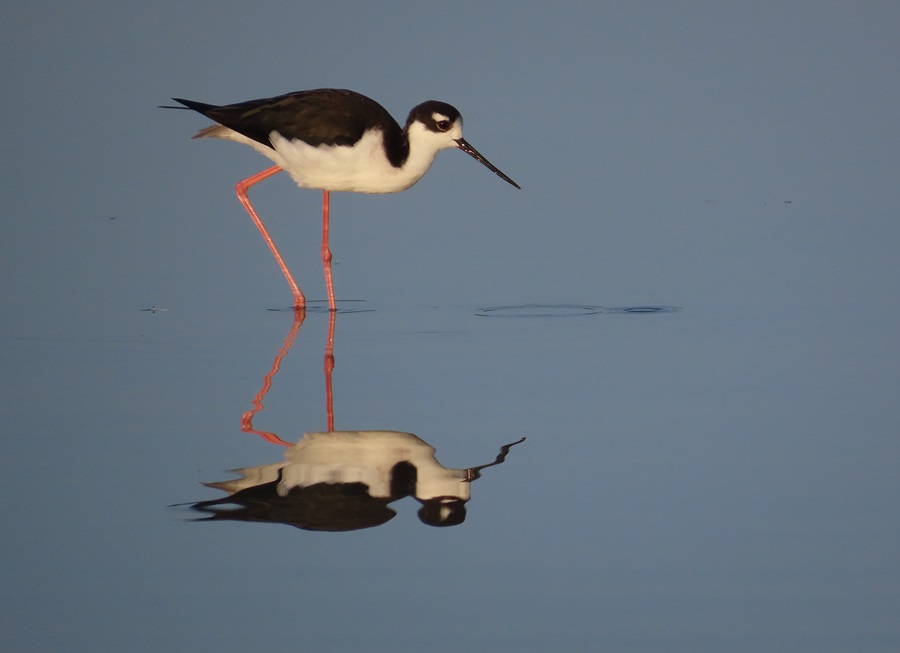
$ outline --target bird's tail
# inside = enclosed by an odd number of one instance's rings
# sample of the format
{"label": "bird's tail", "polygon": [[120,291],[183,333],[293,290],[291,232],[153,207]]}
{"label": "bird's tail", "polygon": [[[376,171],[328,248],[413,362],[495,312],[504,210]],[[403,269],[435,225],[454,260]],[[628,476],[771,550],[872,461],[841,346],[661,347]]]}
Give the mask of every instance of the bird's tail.
{"label": "bird's tail", "polygon": [[178,102],[183,106],[165,105],[159,105],[158,108],[177,109],[188,109],[196,111],[203,114],[210,109],[216,108],[215,105],[208,104],[180,98],[171,98],[175,101]]}

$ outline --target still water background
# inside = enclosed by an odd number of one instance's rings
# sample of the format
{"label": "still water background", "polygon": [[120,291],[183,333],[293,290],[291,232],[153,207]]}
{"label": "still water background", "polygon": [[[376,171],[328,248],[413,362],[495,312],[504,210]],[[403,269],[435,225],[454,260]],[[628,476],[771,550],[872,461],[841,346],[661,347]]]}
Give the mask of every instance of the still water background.
{"label": "still water background", "polygon": [[[10,651],[470,650],[475,651],[896,651],[900,646],[899,402],[900,390],[900,170],[897,8],[889,4],[760,3],[741,8],[713,3],[606,3],[583,8],[494,3],[453,6],[255,3],[43,6],[12,1],[2,9],[3,113],[0,359],[2,418],[0,648]],[[392,504],[398,515],[379,529],[317,534],[282,525],[196,522],[186,503],[222,496],[203,484],[234,477],[228,470],[280,462],[284,450],[240,428],[293,323],[287,288],[233,194],[233,183],[267,164],[235,144],[188,140],[206,121],[190,113],[155,109],[173,95],[224,103],[320,86],[350,87],[373,96],[398,117],[432,96],[456,104],[466,118],[466,138],[524,188],[516,191],[458,152],[443,153],[416,188],[393,196],[334,195],[332,206],[336,288],[344,310],[335,317],[333,391],[335,429],[410,431],[432,446],[444,467],[465,468],[492,462],[502,445],[527,438],[474,483],[464,524],[440,529],[421,524],[411,498]],[[281,362],[253,426],[292,442],[328,427],[324,368],[329,316],[315,309]],[[311,299],[324,298],[318,254],[320,196],[277,177],[254,188],[252,197]],[[596,310],[649,306],[666,311]]]}

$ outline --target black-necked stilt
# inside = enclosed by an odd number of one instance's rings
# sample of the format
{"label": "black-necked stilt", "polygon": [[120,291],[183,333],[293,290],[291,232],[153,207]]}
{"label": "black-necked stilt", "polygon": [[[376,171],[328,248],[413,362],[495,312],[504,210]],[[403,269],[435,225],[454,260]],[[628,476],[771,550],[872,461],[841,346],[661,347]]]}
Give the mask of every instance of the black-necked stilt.
{"label": "black-necked stilt", "polygon": [[338,89],[320,89],[295,92],[275,97],[219,106],[173,97],[186,108],[192,109],[219,123],[199,131],[193,138],[215,137],[249,145],[277,164],[237,183],[236,190],[238,197],[261,233],[291,287],[295,308],[305,308],[305,298],[247,196],[250,187],[282,170],[286,171],[301,188],[323,189],[323,238],[321,250],[330,309],[335,310],[331,270],[331,254],[328,244],[329,214],[329,192],[334,191],[373,193],[394,193],[410,188],[427,172],[439,150],[454,147],[467,153],[517,189],[521,187],[486,159],[462,137],[462,116],[452,105],[438,101],[427,101],[413,108],[403,129],[379,103],[356,92]]}

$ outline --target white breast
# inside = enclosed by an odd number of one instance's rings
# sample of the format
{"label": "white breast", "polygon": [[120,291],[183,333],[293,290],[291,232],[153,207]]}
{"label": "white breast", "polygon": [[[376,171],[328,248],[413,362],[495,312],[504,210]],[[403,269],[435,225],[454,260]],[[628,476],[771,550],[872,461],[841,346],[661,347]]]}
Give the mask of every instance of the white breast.
{"label": "white breast", "polygon": [[449,145],[434,141],[432,135],[416,122],[410,131],[411,152],[403,166],[395,168],[386,158],[382,146],[382,131],[375,129],[367,131],[359,141],[352,146],[310,145],[298,139],[287,139],[274,131],[269,135],[273,147],[268,147],[221,125],[214,125],[203,130],[194,137],[215,137],[248,145],[286,171],[301,188],[368,193],[390,193],[403,191],[415,184],[429,169],[438,151]]}

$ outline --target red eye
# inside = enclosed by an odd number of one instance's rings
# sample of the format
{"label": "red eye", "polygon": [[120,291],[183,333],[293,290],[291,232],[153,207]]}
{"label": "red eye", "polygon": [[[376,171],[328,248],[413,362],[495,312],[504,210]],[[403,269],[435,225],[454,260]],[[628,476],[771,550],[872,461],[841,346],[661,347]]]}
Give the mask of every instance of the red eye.
{"label": "red eye", "polygon": [[450,121],[446,120],[441,120],[436,123],[437,128],[442,131],[447,131],[450,129],[451,125]]}

